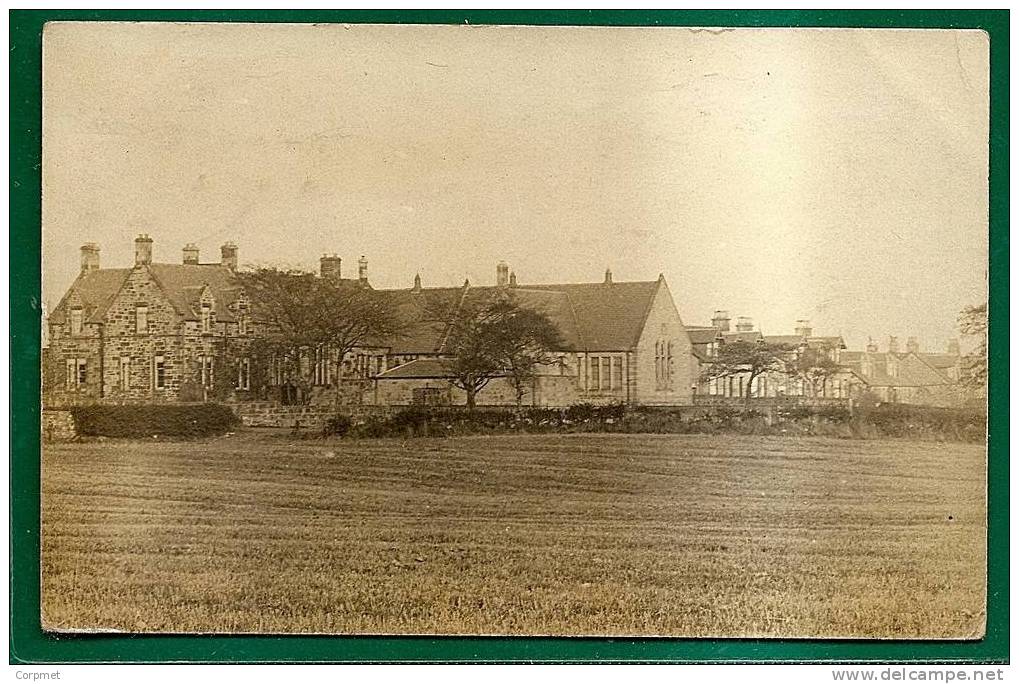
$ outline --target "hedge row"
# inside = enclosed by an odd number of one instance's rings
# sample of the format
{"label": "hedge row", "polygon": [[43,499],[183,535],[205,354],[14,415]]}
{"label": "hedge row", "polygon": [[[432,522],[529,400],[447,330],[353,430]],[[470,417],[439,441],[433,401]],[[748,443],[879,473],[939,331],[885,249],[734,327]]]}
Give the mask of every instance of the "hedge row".
{"label": "hedge row", "polygon": [[240,421],[229,407],[216,404],[166,404],[162,405],[98,405],[78,406],[71,409],[77,432],[80,436],[127,437],[133,438],[154,437],[203,437],[222,434],[234,428]]}
{"label": "hedge row", "polygon": [[649,407],[628,408],[622,405],[596,406],[582,404],[563,409],[532,408],[519,411],[488,409],[471,412],[461,408],[408,408],[388,417],[370,417],[356,421],[344,415],[338,415],[328,421],[323,430],[324,435],[376,438],[384,437],[443,436],[521,432],[532,433],[564,433],[597,432],[659,434],[790,434],[864,438],[898,437],[979,442],[985,440],[986,418],[982,411],[895,405],[885,405],[852,414],[843,407],[793,407],[777,410],[769,417],[763,412],[726,407],[697,411],[679,408]]}

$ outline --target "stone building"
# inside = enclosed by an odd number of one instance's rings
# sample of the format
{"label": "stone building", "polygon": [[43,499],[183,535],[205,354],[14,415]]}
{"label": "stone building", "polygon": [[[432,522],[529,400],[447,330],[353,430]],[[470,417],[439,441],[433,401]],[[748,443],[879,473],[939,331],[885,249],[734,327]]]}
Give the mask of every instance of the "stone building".
{"label": "stone building", "polygon": [[[464,404],[466,395],[452,385],[444,364],[445,327],[428,322],[420,313],[429,309],[428,300],[487,296],[500,291],[510,293],[520,305],[546,313],[561,333],[564,348],[554,350],[555,363],[539,367],[536,378],[522,399],[525,406],[564,406],[576,403],[646,405],[681,405],[691,403],[693,379],[688,361],[691,351],[690,340],[663,275],[653,281],[615,282],[608,270],[602,283],[520,284],[504,263],[497,265],[496,286],[476,287],[467,282],[460,288],[422,288],[418,277],[411,289],[388,291],[403,314],[413,323],[408,334],[385,342],[384,371],[375,375],[372,401],[387,405],[426,404]],[[495,378],[477,396],[478,405],[510,405],[516,403],[516,393],[506,378]]]}
{"label": "stone building", "polygon": [[[236,281],[238,247],[229,243],[222,245],[220,262],[200,264],[197,246],[185,245],[179,264],[153,262],[153,241],[147,234],[136,237],[134,266],[127,268],[100,268],[100,246],[90,242],[81,247],[81,273],[48,317],[49,346],[43,380],[45,400],[54,403],[203,400],[222,385],[244,392],[250,388],[250,363],[242,354],[252,332],[248,315],[248,304]],[[231,368],[218,368],[228,346],[233,347]]]}

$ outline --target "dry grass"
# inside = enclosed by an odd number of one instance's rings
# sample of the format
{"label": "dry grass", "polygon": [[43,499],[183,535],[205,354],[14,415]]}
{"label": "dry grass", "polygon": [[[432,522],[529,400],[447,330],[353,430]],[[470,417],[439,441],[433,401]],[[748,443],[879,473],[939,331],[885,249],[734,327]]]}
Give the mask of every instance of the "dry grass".
{"label": "dry grass", "polygon": [[192,443],[114,443],[47,446],[43,467],[43,619],[50,629],[107,628],[131,631],[839,636],[878,637],[972,637],[983,633],[985,538],[984,450],[975,445],[755,437],[592,435],[501,436],[445,439],[309,442],[249,433]]}

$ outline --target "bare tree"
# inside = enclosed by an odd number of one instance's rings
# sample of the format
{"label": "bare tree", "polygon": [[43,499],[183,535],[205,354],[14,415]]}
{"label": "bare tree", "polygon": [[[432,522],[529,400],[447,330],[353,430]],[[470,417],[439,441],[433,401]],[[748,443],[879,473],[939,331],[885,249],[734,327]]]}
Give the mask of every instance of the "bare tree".
{"label": "bare tree", "polygon": [[760,376],[772,372],[787,372],[787,357],[792,348],[788,345],[767,343],[762,341],[754,342],[741,340],[724,344],[719,347],[716,355],[701,374],[702,380],[711,381],[721,378],[746,377],[746,388],[744,400],[745,406],[749,409],[753,381]]}
{"label": "bare tree", "polygon": [[828,347],[804,347],[796,353],[787,366],[787,372],[794,377],[802,378],[807,380],[815,397],[822,393],[826,382],[840,372],[841,368],[832,358],[832,349]]}

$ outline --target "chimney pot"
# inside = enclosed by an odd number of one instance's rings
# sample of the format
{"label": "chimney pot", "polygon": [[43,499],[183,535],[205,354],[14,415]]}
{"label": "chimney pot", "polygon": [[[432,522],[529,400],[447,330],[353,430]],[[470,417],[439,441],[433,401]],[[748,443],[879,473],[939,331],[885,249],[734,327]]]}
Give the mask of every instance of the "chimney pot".
{"label": "chimney pot", "polygon": [[100,266],[99,256],[100,248],[98,244],[90,242],[81,246],[81,272],[87,272],[95,270],[99,270]]}
{"label": "chimney pot", "polygon": [[607,267],[605,272],[604,281],[605,284],[612,284],[613,281],[611,269]]}
{"label": "chimney pot", "polygon": [[152,251],[153,239],[146,234],[139,234],[135,240],[135,266],[147,265],[152,263]]}
{"label": "chimney pot", "polygon": [[752,319],[746,316],[742,316],[737,319],[737,332],[753,332],[753,326]]}
{"label": "chimney pot", "polygon": [[508,285],[509,275],[509,269],[508,264],[504,261],[499,261],[497,265],[497,278],[496,282],[497,286],[504,286]]}
{"label": "chimney pot", "polygon": [[898,340],[896,336],[889,336],[888,347],[889,353],[895,354],[899,352]]}
{"label": "chimney pot", "polygon": [[907,352],[916,354],[920,352],[920,346],[919,342],[916,337],[910,337],[907,339],[906,348]]}
{"label": "chimney pot", "polygon": [[730,332],[730,323],[731,319],[728,311],[724,310],[716,310],[712,319],[712,326],[721,332]]}
{"label": "chimney pot", "polygon": [[414,278],[414,284],[412,290],[414,292],[420,292],[422,288],[420,274],[416,274]]}
{"label": "chimney pot", "polygon": [[809,320],[801,319],[796,321],[795,335],[804,338],[808,338],[812,336],[812,328]]}
{"label": "chimney pot", "polygon": [[362,284],[366,284],[368,280],[368,260],[363,254],[358,261],[358,279]]}
{"label": "chimney pot", "polygon": [[335,254],[323,254],[320,260],[320,276],[323,278],[333,278],[337,279],[341,278],[341,258]]}
{"label": "chimney pot", "polygon": [[516,287],[517,285],[517,278],[515,274],[515,272],[511,272],[509,276],[509,286],[512,287]]}
{"label": "chimney pot", "polygon": [[233,271],[237,271],[238,261],[238,250],[237,245],[231,242],[226,242],[221,247],[221,264]]}
{"label": "chimney pot", "polygon": [[198,265],[199,263],[199,248],[193,243],[189,243],[182,249],[183,264]]}

